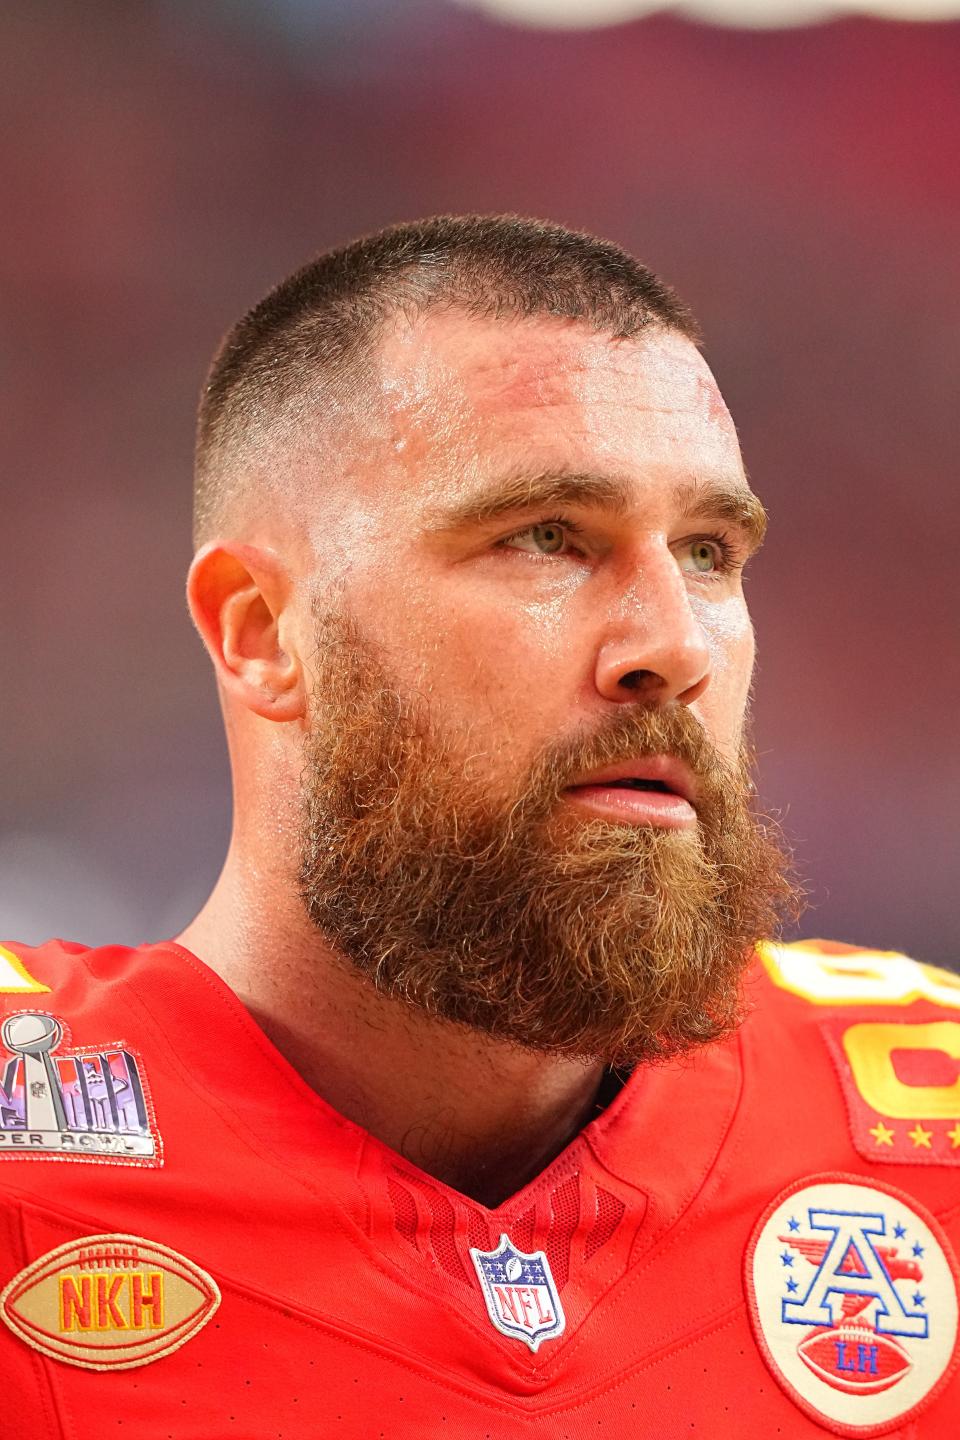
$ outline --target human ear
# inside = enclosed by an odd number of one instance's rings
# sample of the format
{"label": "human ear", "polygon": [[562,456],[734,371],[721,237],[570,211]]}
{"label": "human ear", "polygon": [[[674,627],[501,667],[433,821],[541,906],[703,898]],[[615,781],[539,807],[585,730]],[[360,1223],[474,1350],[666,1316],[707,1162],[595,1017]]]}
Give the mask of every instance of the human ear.
{"label": "human ear", "polygon": [[293,641],[290,578],[275,552],[248,545],[214,542],[201,548],[193,559],[187,582],[187,597],[191,615],[215,667],[219,683],[225,692],[257,715],[276,721],[296,721],[305,715],[305,693],[302,668]]}

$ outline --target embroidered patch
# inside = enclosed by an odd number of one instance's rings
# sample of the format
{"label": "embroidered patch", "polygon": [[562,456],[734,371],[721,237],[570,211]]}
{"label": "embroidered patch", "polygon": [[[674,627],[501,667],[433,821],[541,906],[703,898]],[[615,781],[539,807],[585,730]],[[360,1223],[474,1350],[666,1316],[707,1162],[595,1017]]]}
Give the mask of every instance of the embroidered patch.
{"label": "embroidered patch", "polygon": [[7,1052],[6,1064],[0,1059],[0,1157],[30,1157],[121,1162],[157,1167],[162,1163],[161,1148],[141,1064],[132,1051],[117,1044],[79,1050],[63,1048],[66,1037],[63,1022],[47,1012],[23,1011],[7,1016],[0,1027],[0,1039]]}
{"label": "embroidered patch", "polygon": [[745,1288],[758,1346],[778,1382],[803,1411],[839,1435],[875,1436],[899,1425],[929,1403],[955,1366],[958,1317],[956,1261],[938,1222],[913,1199],[894,1189],[841,1174],[802,1179],[780,1194],[760,1218],[745,1254]]}
{"label": "embroidered patch", "polygon": [[150,1363],[180,1347],[206,1324],[220,1305],[220,1290],[212,1277],[189,1259],[161,1244],[128,1234],[98,1234],[61,1245],[18,1273],[0,1293],[0,1316],[15,1335],[46,1356],[79,1367],[96,1370],[127,1369]]}
{"label": "embroidered patch", "polygon": [[22,961],[12,950],[0,945],[0,993],[16,993],[16,994],[49,992],[49,987],[36,980],[27,970]]}
{"label": "embroidered patch", "polygon": [[525,1342],[534,1353],[544,1341],[559,1336],[565,1328],[565,1317],[545,1252],[529,1253],[517,1250],[504,1233],[496,1250],[487,1252],[474,1248],[470,1249],[492,1323],[504,1335]]}
{"label": "embroidered patch", "polygon": [[870,1022],[826,1022],[821,1026],[844,1090],[853,1142],[859,1153],[872,1162],[945,1165],[960,1164],[960,1022],[940,1019],[924,1023],[896,1021]]}

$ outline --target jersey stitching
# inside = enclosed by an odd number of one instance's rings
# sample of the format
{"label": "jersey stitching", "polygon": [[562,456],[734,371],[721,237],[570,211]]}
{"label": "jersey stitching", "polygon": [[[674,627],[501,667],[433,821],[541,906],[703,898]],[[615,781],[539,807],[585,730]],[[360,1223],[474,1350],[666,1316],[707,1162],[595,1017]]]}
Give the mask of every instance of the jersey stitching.
{"label": "jersey stitching", "polygon": [[[57,1393],[56,1379],[48,1360],[31,1347],[27,1347],[30,1353],[33,1369],[38,1381],[37,1388],[45,1411],[51,1420],[51,1432],[60,1440],[69,1440],[66,1420],[70,1421],[69,1435],[76,1436],[69,1409]],[[20,1259],[24,1265],[28,1263],[29,1248],[27,1243],[25,1206],[20,1202],[15,1227],[19,1233]]]}
{"label": "jersey stitching", "polygon": [[[745,1087],[744,1078],[745,1059],[740,1035],[736,1038],[740,1051],[740,1068],[737,1096],[728,1122],[719,1141],[687,1203],[673,1220],[664,1224],[651,1238],[648,1245],[620,1278],[594,1302],[575,1333],[564,1348],[564,1354],[568,1357],[573,1356],[586,1341],[585,1328],[591,1316],[601,1303],[616,1292],[622,1302],[629,1288],[638,1285],[654,1260],[661,1258],[679,1243],[688,1223],[700,1212],[694,1208],[703,1198],[703,1192],[711,1178],[712,1172],[716,1169],[718,1179],[728,1172],[719,1168],[727,1158],[724,1153],[730,1135],[740,1111]],[[678,1326],[670,1335],[684,1334],[683,1329]]]}
{"label": "jersey stitching", "polygon": [[[328,1217],[340,1231],[388,1281],[399,1286],[420,1300],[443,1306],[445,1312],[456,1317],[486,1349],[492,1350],[517,1378],[528,1380],[531,1372],[528,1364],[524,1364],[522,1356],[505,1355],[482,1318],[460,1308],[445,1296],[436,1295],[409,1276],[399,1264],[383,1254],[352,1220],[341,1213],[328,1211]],[[283,1158],[265,1141],[262,1148],[253,1145],[230,1107],[216,1103],[214,1107],[217,1114],[238,1138],[262,1161],[266,1158],[287,1180],[292,1180],[313,1198],[326,1198],[323,1188],[287,1166]],[[173,1063],[191,1087],[201,1089],[213,1102],[220,1099],[196,1080],[182,1064],[167,1028],[145,999],[131,990],[127,997],[146,1013],[167,1042]],[[565,1343],[560,1344],[542,1367],[543,1371],[558,1368],[566,1355],[575,1352],[579,1345],[581,1328],[603,1298],[619,1287],[617,1281],[587,1311],[576,1333]],[[517,1194],[528,1204],[531,1194],[546,1190],[561,1171],[551,1168],[549,1176],[543,1174]],[[349,1122],[345,1122],[363,1143],[368,1139],[366,1133]],[[319,1097],[315,1096],[326,1114],[341,1118]],[[212,987],[217,995],[232,1012],[228,997],[221,997],[216,987]],[[703,1178],[698,1183],[690,1203],[694,1200],[703,1183]],[[569,1157],[565,1163],[574,1169],[574,1157]],[[194,965],[192,969],[202,978],[207,979]],[[502,1207],[495,1211],[486,1212],[495,1218]],[[431,1180],[439,1189],[449,1188]],[[707,1165],[708,1172],[716,1156]]]}
{"label": "jersey stitching", "polygon": [[571,1410],[581,1409],[601,1394],[608,1394],[628,1383],[631,1377],[646,1369],[652,1369],[663,1364],[669,1359],[700,1344],[709,1335],[721,1332],[735,1325],[744,1307],[741,1302],[737,1302],[733,1307],[720,1311],[714,1319],[705,1323],[704,1327],[676,1345],[665,1344],[640,1361],[623,1369],[612,1383],[603,1390],[597,1389],[580,1397],[575,1404],[565,1408]]}
{"label": "jersey stitching", "polygon": [[[300,1305],[287,1305],[288,1317],[307,1327],[322,1328],[335,1333],[346,1343],[364,1351],[375,1350],[393,1363],[422,1379],[428,1375],[451,1390],[466,1395],[487,1408],[500,1410],[534,1420],[550,1415],[565,1413],[581,1408],[592,1400],[622,1386],[631,1376],[650,1366],[662,1363],[667,1357],[698,1344],[708,1333],[731,1326],[745,1307],[741,1300],[709,1317],[699,1330],[690,1335],[677,1347],[664,1342],[654,1352],[624,1367],[606,1384],[597,1384],[567,1402],[544,1404],[535,1396],[510,1400],[491,1395],[450,1376],[446,1370],[438,1367],[418,1367],[401,1352],[397,1352],[376,1338],[369,1338],[341,1322],[313,1316]],[[221,1277],[222,1284],[244,1294],[249,1301],[270,1310],[277,1310],[277,1304],[248,1286]]]}

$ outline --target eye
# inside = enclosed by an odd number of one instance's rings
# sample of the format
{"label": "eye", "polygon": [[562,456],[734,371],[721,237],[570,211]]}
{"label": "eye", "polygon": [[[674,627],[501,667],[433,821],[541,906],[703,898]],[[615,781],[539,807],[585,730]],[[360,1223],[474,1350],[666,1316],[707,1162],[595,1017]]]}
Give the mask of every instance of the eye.
{"label": "eye", "polygon": [[719,557],[714,544],[707,540],[699,539],[688,543],[687,552],[690,558],[691,566],[681,568],[689,568],[701,573],[709,573],[718,568]]}
{"label": "eye", "polygon": [[681,569],[687,573],[701,575],[710,578],[718,577],[743,566],[738,563],[734,548],[725,537],[718,535],[704,537],[697,537],[682,543],[679,549]]}
{"label": "eye", "polygon": [[[582,533],[580,525],[563,517],[558,517],[538,522],[515,532],[499,541],[498,546],[505,549],[519,549],[536,560],[546,560],[551,556],[565,553],[563,549],[565,533],[574,534]],[[528,536],[532,537],[536,550],[529,550],[522,546],[517,546],[513,543]]]}

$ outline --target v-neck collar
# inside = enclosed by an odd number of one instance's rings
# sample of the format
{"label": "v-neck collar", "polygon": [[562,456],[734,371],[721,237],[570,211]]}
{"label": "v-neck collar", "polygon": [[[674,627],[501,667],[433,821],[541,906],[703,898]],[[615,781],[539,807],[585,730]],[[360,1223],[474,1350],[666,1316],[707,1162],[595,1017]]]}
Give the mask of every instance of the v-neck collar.
{"label": "v-neck collar", "polygon": [[[195,1028],[207,1041],[188,1046],[192,1077],[237,1113],[296,1174],[303,1175],[315,1158],[327,1172],[333,1147],[345,1159],[348,1152],[379,1155],[383,1171],[400,1168],[414,1175],[420,1186],[437,1189],[456,1202],[502,1219],[527,1208],[536,1194],[569,1174],[588,1149],[594,1160],[643,1197],[644,1207],[661,1228],[679,1216],[702,1184],[733,1117],[739,1095],[741,1070],[740,1048],[737,1036],[671,1062],[637,1067],[614,1097],[538,1175],[496,1207],[485,1207],[412,1164],[358,1124],[343,1116],[306,1082],[268,1038],[234,991],[207,964],[174,940],[142,947],[143,956],[171,956],[200,981],[217,1013],[218,1044],[210,1046],[210,1020],[198,1011],[180,1009],[179,1023]],[[228,1050],[245,1081],[234,1094],[224,1083],[223,1054]],[[151,1008],[151,985],[138,976],[138,994]],[[268,1082],[286,1092],[286,1102],[279,1107]],[[257,1068],[263,1070],[262,1083],[250,1083]]]}

